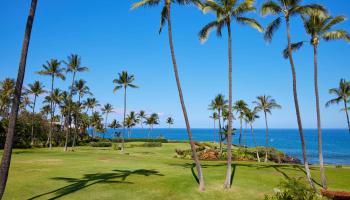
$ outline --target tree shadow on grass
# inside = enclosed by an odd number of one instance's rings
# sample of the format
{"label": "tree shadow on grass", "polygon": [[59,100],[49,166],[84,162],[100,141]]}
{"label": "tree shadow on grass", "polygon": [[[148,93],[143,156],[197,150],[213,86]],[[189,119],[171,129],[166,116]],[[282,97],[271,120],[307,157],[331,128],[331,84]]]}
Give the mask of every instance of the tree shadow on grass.
{"label": "tree shadow on grass", "polygon": [[[88,187],[92,186],[96,184],[105,183],[128,184],[133,184],[133,182],[124,181],[131,175],[137,175],[150,176],[154,175],[159,176],[165,176],[156,170],[137,169],[139,170],[114,170],[110,173],[101,173],[87,174],[83,175],[83,178],[78,178],[56,177],[51,179],[57,180],[61,180],[65,181],[70,184],[66,186],[56,189],[52,191],[48,192],[30,198],[27,200],[32,200],[46,195],[55,194],[55,196],[48,199],[57,199],[75,192]],[[121,179],[119,180],[113,180],[115,179]]]}

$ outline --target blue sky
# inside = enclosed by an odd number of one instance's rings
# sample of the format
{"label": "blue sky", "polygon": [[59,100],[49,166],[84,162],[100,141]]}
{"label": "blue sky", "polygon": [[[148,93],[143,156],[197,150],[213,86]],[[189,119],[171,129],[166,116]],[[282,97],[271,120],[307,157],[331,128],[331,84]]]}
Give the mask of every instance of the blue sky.
{"label": "blue sky", "polygon": [[[71,53],[81,54],[83,65],[90,67],[90,72],[79,74],[78,78],[86,79],[91,90],[101,104],[112,103],[117,110],[122,109],[122,92],[114,94],[112,81],[123,69],[135,75],[137,84],[141,88],[128,90],[128,110],[142,110],[161,113],[161,127],[165,126],[164,119],[171,115],[175,120],[175,127],[184,127],[184,124],[171,63],[166,32],[158,36],[160,7],[146,9],[130,10],[130,5],[136,1],[81,0],[39,1],[32,34],[27,64],[25,85],[39,79],[48,87],[50,78],[38,76],[35,72],[41,69],[42,64],[51,58],[64,59]],[[217,38],[214,32],[205,44],[200,43],[197,35],[199,30],[208,22],[215,18],[210,14],[204,15],[193,7],[182,7],[174,6],[172,15],[175,49],[186,103],[192,127],[212,127],[212,122],[209,118],[208,105],[215,95],[219,93],[227,94],[227,44],[226,31],[222,38]],[[285,28],[282,24],[271,45],[265,42],[261,33],[249,27],[234,24],[232,29],[233,42],[233,100],[243,99],[250,103],[259,95],[266,94],[273,96],[282,106],[283,110],[275,110],[269,118],[269,125],[274,128],[297,128],[292,92],[292,82],[289,62],[281,57],[281,51],[286,45]],[[350,79],[349,66],[350,44],[340,41],[321,43],[319,49],[319,85],[323,128],[346,128],[346,123],[344,113],[339,112],[340,108],[336,106],[325,109],[323,105],[331,97],[328,93],[328,89],[337,86],[340,78]],[[0,24],[1,28],[0,47],[0,79],[16,76],[25,24],[30,1],[2,1],[0,3]],[[302,50],[295,54],[299,97],[304,128],[314,128],[316,124],[315,105],[313,85],[313,51],[307,44]],[[342,0],[314,0],[303,3],[317,2],[329,8],[332,15],[342,14],[350,16],[350,1]],[[308,40],[299,18],[294,18],[292,22],[292,41]],[[274,18],[253,14],[264,26]],[[68,82],[57,81],[56,86],[66,90],[72,77],[68,75]],[[350,22],[347,21],[338,27],[350,30]],[[255,127],[264,127],[263,120],[259,119],[256,123]],[[119,111],[109,118],[121,119]],[[258,0],[258,6],[264,1]]]}

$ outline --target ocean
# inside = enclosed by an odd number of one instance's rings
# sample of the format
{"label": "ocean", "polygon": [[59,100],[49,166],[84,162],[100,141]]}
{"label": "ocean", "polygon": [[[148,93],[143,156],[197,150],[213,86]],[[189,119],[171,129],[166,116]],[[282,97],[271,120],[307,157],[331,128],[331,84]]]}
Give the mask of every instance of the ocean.
{"label": "ocean", "polygon": [[[324,163],[329,164],[350,165],[350,133],[345,129],[322,129],[323,139],[323,149]],[[286,153],[291,156],[296,157],[302,160],[301,144],[298,129],[269,129],[269,145],[278,149]],[[308,157],[310,164],[318,164],[318,150],[317,129],[305,129],[304,131]],[[183,128],[155,128],[150,134],[151,139],[161,136],[169,140],[188,140],[187,131]],[[214,129],[194,128],[192,130],[194,141],[218,141],[218,133],[214,134]],[[135,128],[132,129],[131,138],[147,138],[149,133],[149,128]],[[254,145],[250,129],[245,129],[242,134],[242,144],[248,146],[253,147]],[[259,146],[265,146],[265,129],[254,129],[256,139]],[[108,128],[105,138],[114,138],[114,131]],[[233,144],[238,144],[239,130],[237,130],[233,139]],[[120,128],[115,131],[122,131]],[[102,137],[103,133],[98,135]],[[126,133],[124,137],[128,137]]]}

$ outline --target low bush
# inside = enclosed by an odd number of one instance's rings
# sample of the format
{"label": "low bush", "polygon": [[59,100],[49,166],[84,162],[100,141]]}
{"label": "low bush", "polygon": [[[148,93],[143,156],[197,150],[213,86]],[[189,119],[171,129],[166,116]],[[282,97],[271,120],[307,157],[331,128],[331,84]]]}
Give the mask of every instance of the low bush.
{"label": "low bush", "polygon": [[112,143],[110,142],[90,142],[90,146],[93,147],[111,147],[112,145]]}
{"label": "low bush", "polygon": [[[168,143],[168,140],[163,138],[147,139],[149,138],[130,138],[128,139],[124,139],[124,142],[153,142]],[[110,140],[113,142],[121,142],[122,140],[118,138]]]}
{"label": "low bush", "polygon": [[145,142],[147,143],[143,143],[142,146],[145,147],[161,147],[162,145],[162,143],[160,142]]}

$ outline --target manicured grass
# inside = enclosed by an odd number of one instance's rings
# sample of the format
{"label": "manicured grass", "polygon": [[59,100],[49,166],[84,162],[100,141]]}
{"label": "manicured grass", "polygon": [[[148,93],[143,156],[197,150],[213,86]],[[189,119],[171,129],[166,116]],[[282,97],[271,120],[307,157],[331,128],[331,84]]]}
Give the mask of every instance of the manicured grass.
{"label": "manicured grass", "polygon": [[[193,167],[192,161],[173,158],[175,148],[187,149],[189,145],[181,143],[169,143],[159,147],[140,147],[126,148],[125,153],[107,148],[80,147],[74,151],[63,152],[63,148],[46,149],[14,150],[10,173],[4,199],[125,199],[150,199],[154,200],[173,199],[263,199],[265,193],[271,193],[281,180],[291,177],[304,177],[303,166],[294,165],[259,164],[252,162],[234,162],[234,175],[232,189],[223,191],[223,184],[225,173],[225,162],[209,161],[203,163],[206,186],[206,191],[201,193],[197,189],[197,184],[192,173]],[[327,166],[326,170],[330,189],[338,190],[350,190],[350,167],[336,168],[332,166]],[[312,175],[319,184],[319,171],[315,165],[312,169]]]}

